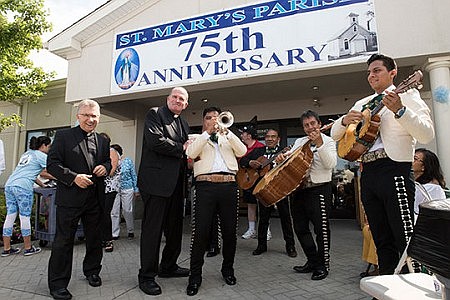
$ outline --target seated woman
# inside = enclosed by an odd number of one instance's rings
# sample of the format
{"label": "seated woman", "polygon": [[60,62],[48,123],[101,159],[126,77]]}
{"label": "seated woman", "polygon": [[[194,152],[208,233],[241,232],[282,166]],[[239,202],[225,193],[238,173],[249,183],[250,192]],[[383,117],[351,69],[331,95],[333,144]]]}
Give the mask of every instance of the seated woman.
{"label": "seated woman", "polygon": [[416,183],[416,188],[414,210],[414,215],[416,220],[419,213],[419,204],[433,200],[446,199],[444,191],[445,186],[445,182],[440,165],[439,160],[435,153],[424,148],[420,148],[415,150],[414,161],[412,166]]}

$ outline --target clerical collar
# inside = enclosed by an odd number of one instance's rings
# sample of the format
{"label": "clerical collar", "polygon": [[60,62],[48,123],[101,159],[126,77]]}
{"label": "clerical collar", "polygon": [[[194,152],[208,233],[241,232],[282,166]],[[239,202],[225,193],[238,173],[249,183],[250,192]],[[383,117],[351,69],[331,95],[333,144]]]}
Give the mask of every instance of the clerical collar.
{"label": "clerical collar", "polygon": [[84,136],[92,136],[90,135],[94,134],[95,130],[90,132],[87,132],[83,130],[79,125],[78,127],[79,129]]}

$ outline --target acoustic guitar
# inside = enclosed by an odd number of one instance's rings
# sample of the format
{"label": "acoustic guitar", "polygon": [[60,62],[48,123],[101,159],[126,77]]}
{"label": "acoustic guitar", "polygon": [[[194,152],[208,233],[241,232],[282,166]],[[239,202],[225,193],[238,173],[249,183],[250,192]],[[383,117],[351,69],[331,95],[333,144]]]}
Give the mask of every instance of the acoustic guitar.
{"label": "acoustic guitar", "polygon": [[251,188],[255,184],[257,180],[265,175],[271,168],[271,164],[280,153],[284,153],[291,149],[292,146],[289,146],[276,153],[269,159],[264,156],[260,156],[259,158],[255,159],[262,164],[258,169],[254,169],[250,167],[246,168],[240,167],[236,175],[236,180],[240,188],[246,190]]}
{"label": "acoustic guitar", "polygon": [[[381,120],[379,113],[384,106],[383,102],[381,101],[372,111],[369,109],[365,109],[362,111],[363,117],[361,121],[357,123],[348,124],[344,135],[338,142],[338,156],[349,161],[355,161],[370,149],[377,138],[378,137]],[[420,89],[423,76],[422,71],[418,70],[401,82],[399,86],[393,91],[398,94],[416,87]]]}

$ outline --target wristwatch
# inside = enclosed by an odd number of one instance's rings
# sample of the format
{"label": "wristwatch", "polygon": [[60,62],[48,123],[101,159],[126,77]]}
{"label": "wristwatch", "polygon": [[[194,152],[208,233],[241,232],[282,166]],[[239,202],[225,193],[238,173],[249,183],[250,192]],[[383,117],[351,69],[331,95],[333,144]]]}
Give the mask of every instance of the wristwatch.
{"label": "wristwatch", "polygon": [[400,108],[395,114],[395,118],[397,119],[401,117],[402,117],[406,110],[406,107],[404,106]]}

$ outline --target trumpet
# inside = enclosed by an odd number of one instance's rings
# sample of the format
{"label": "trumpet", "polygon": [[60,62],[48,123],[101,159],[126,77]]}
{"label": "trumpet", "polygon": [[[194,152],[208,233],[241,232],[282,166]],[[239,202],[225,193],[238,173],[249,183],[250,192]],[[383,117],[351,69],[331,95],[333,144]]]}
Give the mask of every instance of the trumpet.
{"label": "trumpet", "polygon": [[218,117],[217,118],[217,123],[220,129],[221,128],[228,128],[232,126],[234,122],[234,116],[229,111],[225,111],[221,113],[220,113]]}
{"label": "trumpet", "polygon": [[218,117],[217,118],[217,128],[220,133],[225,133],[229,130],[227,129],[232,126],[234,122],[234,116],[229,111],[225,111],[221,113],[220,113]]}

